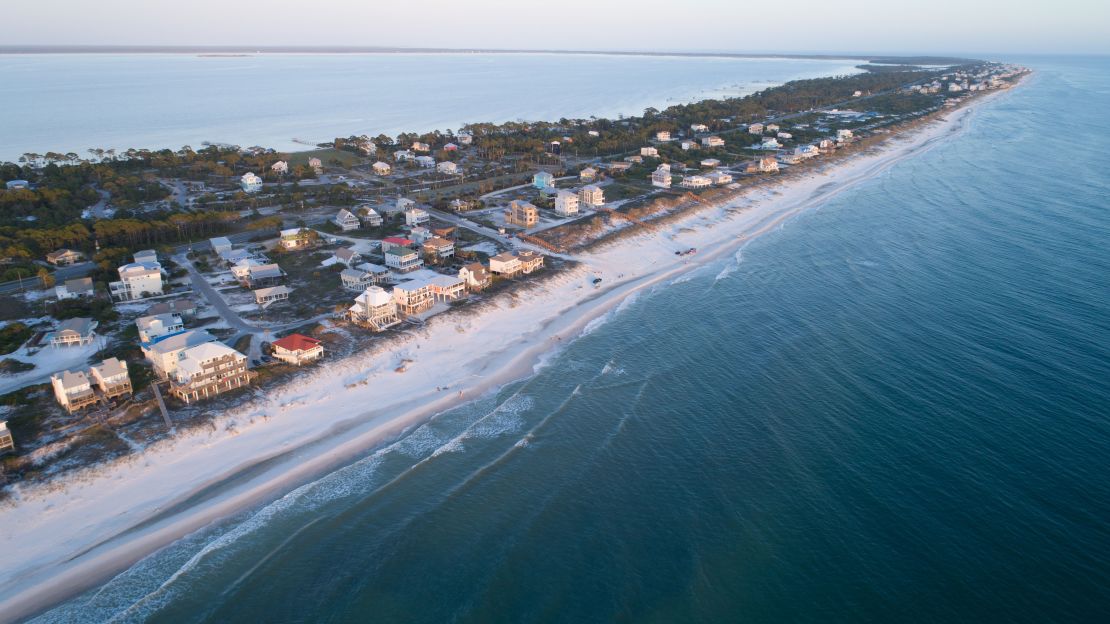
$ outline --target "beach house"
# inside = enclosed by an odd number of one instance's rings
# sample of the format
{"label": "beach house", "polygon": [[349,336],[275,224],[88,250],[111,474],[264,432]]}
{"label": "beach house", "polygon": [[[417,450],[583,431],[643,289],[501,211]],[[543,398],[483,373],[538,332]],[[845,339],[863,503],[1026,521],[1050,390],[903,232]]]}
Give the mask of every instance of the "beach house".
{"label": "beach house", "polygon": [[[382,282],[388,273],[388,269],[379,266],[366,263],[355,268],[344,269],[340,274],[342,287],[346,290],[360,292],[364,290],[367,286]],[[379,270],[371,270],[366,267],[375,267]]]}
{"label": "beach house", "polygon": [[455,244],[453,240],[438,236],[434,236],[423,242],[422,249],[425,255],[437,260],[441,260],[453,257],[455,253]]}
{"label": "beach house", "polygon": [[700,123],[696,123],[690,125],[690,130],[695,133],[702,132],[708,132],[708,127],[704,124]]}
{"label": "beach house", "polygon": [[820,151],[817,146],[810,144],[808,145],[800,146],[795,149],[796,154],[805,159],[817,157],[820,155]]}
{"label": "beach house", "polygon": [[579,204],[591,207],[601,207],[604,203],[604,194],[602,188],[596,185],[588,185],[579,189],[578,194]]}
{"label": "beach house", "polygon": [[382,216],[372,208],[367,206],[360,210],[362,216],[361,217],[367,226],[374,227],[378,227],[382,226],[383,222]]}
{"label": "beach house", "polygon": [[684,140],[679,143],[681,150],[687,151],[698,148],[698,143],[693,140]]}
{"label": "beach house", "polygon": [[263,308],[267,308],[274,303],[282,301],[288,300],[291,293],[291,289],[284,285],[280,285],[272,287],[260,288],[253,291],[256,304]]}
{"label": "beach house", "polygon": [[381,161],[377,161],[372,166],[372,170],[374,174],[382,176],[386,176],[391,174],[391,166],[387,163]]}
{"label": "beach house", "polygon": [[90,369],[92,380],[102,397],[107,400],[122,396],[130,396],[133,390],[126,362],[113,357],[103,360],[99,365],[93,365]]}
{"label": "beach house", "polygon": [[55,286],[55,294],[58,300],[76,299],[86,297],[92,297],[94,294],[94,285],[92,279],[87,277],[73,279],[67,280],[62,284]]}
{"label": "beach house", "polygon": [[282,249],[288,251],[293,251],[307,249],[315,246],[318,241],[318,236],[316,232],[307,228],[292,228],[281,230],[279,244]]}
{"label": "beach house", "polygon": [[459,299],[463,297],[466,291],[466,285],[464,280],[460,277],[449,275],[437,275],[427,279],[428,286],[434,300],[445,302]]}
{"label": "beach house", "polygon": [[415,155],[412,151],[408,150],[401,150],[394,152],[393,157],[396,162],[400,163],[410,161],[414,159]]}
{"label": "beach house", "polygon": [[163,294],[163,288],[161,268],[160,264],[148,262],[136,262],[119,267],[118,272],[120,280],[109,284],[109,290],[113,298],[122,301],[129,301]]}
{"label": "beach house", "polygon": [[308,166],[313,170],[316,175],[319,175],[323,173],[323,164],[321,160],[317,157],[313,157],[308,159]]}
{"label": "beach house", "polygon": [[230,240],[225,237],[218,237],[209,239],[209,243],[214,253],[222,258],[226,254],[232,250],[233,246]]}
{"label": "beach house", "polygon": [[416,244],[413,240],[402,237],[393,236],[382,239],[381,244],[381,248],[383,253],[388,251],[392,248],[397,247],[411,247]]}
{"label": "beach house", "polygon": [[475,292],[483,290],[491,284],[492,278],[489,271],[485,266],[478,262],[474,262],[463,266],[459,271],[459,276],[464,282],[468,290]]}
{"label": "beach house", "polygon": [[712,185],[712,181],[707,177],[699,175],[690,175],[683,177],[680,183],[683,188],[694,189],[706,188]]}
{"label": "beach house", "polygon": [[397,306],[391,294],[378,286],[370,286],[355,299],[355,303],[348,309],[348,315],[351,321],[357,324],[363,325],[375,331],[381,331],[398,324],[400,320],[397,311]]}
{"label": "beach house", "polygon": [[279,339],[271,344],[272,354],[274,358],[287,363],[298,366],[313,362],[323,357],[324,351],[321,341],[310,337],[295,333]]}
{"label": "beach house", "polygon": [[793,135],[791,133],[785,132],[778,132],[775,136],[779,139],[785,140],[789,140],[793,139]]}
{"label": "beach house", "polygon": [[412,207],[405,211],[405,224],[411,227],[424,225],[430,221],[430,217],[427,211],[419,208]]}
{"label": "beach house", "polygon": [[416,279],[407,282],[403,282],[393,287],[392,294],[394,300],[400,313],[406,315],[414,315],[428,310],[436,303],[428,279]]}
{"label": "beach house", "polygon": [[412,151],[417,152],[426,152],[430,151],[430,145],[426,143],[414,141],[411,146]]}
{"label": "beach house", "polygon": [[171,380],[171,393],[186,404],[212,397],[227,391],[249,385],[252,375],[248,369],[246,356],[220,342],[209,342],[183,350]]}
{"label": "beach house", "polygon": [[176,314],[186,319],[195,317],[196,309],[196,303],[187,299],[177,299],[167,302],[160,302],[153,305],[148,308],[145,313],[147,315],[153,315],[169,313]]}
{"label": "beach house", "polygon": [[559,189],[555,198],[555,212],[560,215],[565,217],[576,216],[579,212],[579,199],[578,195],[570,191]]}
{"label": "beach house", "polygon": [[362,255],[352,248],[341,248],[336,250],[333,254],[334,263],[342,264],[347,267],[352,267],[362,262]]}
{"label": "beach house", "polygon": [[96,338],[95,330],[99,323],[91,318],[83,318],[77,317],[64,320],[58,323],[54,330],[44,335],[42,342],[56,348],[62,347],[85,346],[93,343]]}
{"label": "beach house", "polygon": [[165,338],[185,331],[182,316],[172,313],[159,314],[140,317],[135,321],[141,346],[149,346]]}
{"label": "beach house", "polygon": [[538,189],[545,189],[554,186],[554,176],[546,171],[541,171],[533,174],[533,186]]}
{"label": "beach house", "polygon": [[71,413],[97,403],[98,398],[90,380],[84,371],[71,371],[67,370],[62,372],[51,375],[51,383],[56,400],[67,412]]}
{"label": "beach house", "polygon": [[252,172],[247,172],[240,178],[240,185],[242,190],[247,193],[253,193],[262,189],[263,183],[262,179]]}
{"label": "beach house", "polygon": [[529,250],[518,251],[516,256],[520,264],[520,269],[523,274],[529,274],[543,267],[544,263],[544,257],[539,253]]}
{"label": "beach house", "polygon": [[854,137],[853,131],[848,129],[838,129],[837,132],[837,143],[846,143],[851,141]]}
{"label": "beach house", "polygon": [[287,161],[276,161],[271,167],[272,172],[278,175],[284,175],[288,174],[289,168]]}
{"label": "beach house", "polygon": [[521,264],[518,257],[509,252],[503,252],[489,258],[490,265],[489,270],[492,274],[506,278],[512,278],[521,273]]}
{"label": "beach house", "polygon": [[422,155],[414,158],[417,165],[423,168],[433,168],[437,165],[435,160],[432,156]]}
{"label": "beach house", "polygon": [[658,166],[651,176],[652,185],[661,188],[670,188],[671,184],[671,169],[669,164],[663,163]]}
{"label": "beach house", "polygon": [[513,200],[505,214],[506,223],[527,227],[532,227],[538,223],[538,210],[536,206],[529,202],[521,200]]}
{"label": "beach house", "polygon": [[733,182],[733,176],[727,173],[721,172],[713,172],[705,175],[714,185],[719,186]]}
{"label": "beach house", "polygon": [[780,130],[780,125],[772,123],[766,125],[764,129],[767,133],[778,133]]}
{"label": "beach house", "polygon": [[758,159],[752,163],[749,164],[746,169],[748,173],[771,173],[779,171],[779,165],[777,160],[772,156],[766,156]]}
{"label": "beach house", "polygon": [[720,160],[713,158],[708,158],[700,161],[700,166],[708,168],[713,168],[717,167],[721,164]]}
{"label": "beach house", "polygon": [[437,171],[440,173],[450,175],[456,175],[460,172],[457,164],[451,161],[444,161],[436,164]]}
{"label": "beach house", "polygon": [[668,131],[658,131],[655,136],[656,140],[660,142],[668,142],[672,140],[671,133]]}
{"label": "beach house", "polygon": [[760,146],[760,149],[765,150],[775,150],[780,148],[783,146],[773,137],[768,137],[763,140]]}
{"label": "beach house", "polygon": [[753,123],[748,126],[748,133],[754,135],[762,135],[765,130],[764,124],[760,123]]}
{"label": "beach house", "polygon": [[473,142],[473,135],[470,131],[460,130],[456,135],[456,139],[460,144],[465,145],[471,145]]}
{"label": "beach house", "polygon": [[157,378],[166,380],[176,369],[180,354],[188,348],[215,341],[215,337],[203,330],[188,330],[181,333],[167,337],[149,346],[143,346],[142,350],[146,358],[151,364]]}
{"label": "beach house", "polygon": [[85,256],[80,252],[74,250],[62,248],[46,254],[45,258],[48,263],[55,266],[68,266],[84,260]]}
{"label": "beach house", "polygon": [[723,147],[725,145],[725,141],[718,136],[714,135],[713,136],[705,137],[701,140],[703,146],[711,148],[719,147]]}
{"label": "beach house", "polygon": [[15,448],[13,436],[8,428],[6,420],[0,420],[0,454],[12,451]]}
{"label": "beach house", "polygon": [[395,246],[388,249],[385,253],[385,262],[386,266],[400,272],[407,272],[415,270],[423,266],[423,261],[418,252],[408,247],[399,246]]}
{"label": "beach house", "polygon": [[249,266],[245,279],[240,282],[244,287],[252,289],[276,285],[284,278],[285,274],[278,264],[272,263]]}
{"label": "beach house", "polygon": [[348,210],[344,208],[339,210],[333,222],[343,231],[349,231],[359,229],[361,226],[361,222],[358,217]]}
{"label": "beach house", "polygon": [[579,172],[579,177],[581,182],[590,182],[594,181],[597,177],[598,172],[595,168],[591,167],[586,167]]}
{"label": "beach house", "polygon": [[641,157],[650,157],[654,158],[659,156],[658,149],[652,146],[648,146],[644,147],[641,147],[640,152]]}

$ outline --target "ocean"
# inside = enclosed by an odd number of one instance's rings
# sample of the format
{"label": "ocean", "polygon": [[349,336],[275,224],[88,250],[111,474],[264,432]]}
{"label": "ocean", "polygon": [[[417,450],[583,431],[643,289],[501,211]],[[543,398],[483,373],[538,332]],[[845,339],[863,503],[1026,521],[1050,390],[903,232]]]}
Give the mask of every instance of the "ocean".
{"label": "ocean", "polygon": [[87,158],[87,149],[200,148],[204,142],[270,147],[282,151],[306,150],[340,136],[458,129],[463,123],[640,115],[648,106],[661,109],[670,105],[709,98],[743,95],[794,79],[858,73],[855,60],[531,54],[388,54],[267,54],[244,56],[211,56],[180,54],[100,54],[0,55],[0,160],[16,161],[23,153],[72,152]]}
{"label": "ocean", "polygon": [[1103,621],[1110,605],[1110,178],[1103,161],[1110,148],[1110,58],[1014,58],[1037,72],[1025,85],[977,109],[964,132],[754,239],[733,256],[630,300],[546,362],[535,374],[475,403],[444,413],[358,460],[265,506],[185,538],[36,621],[263,622],[1088,622]]}

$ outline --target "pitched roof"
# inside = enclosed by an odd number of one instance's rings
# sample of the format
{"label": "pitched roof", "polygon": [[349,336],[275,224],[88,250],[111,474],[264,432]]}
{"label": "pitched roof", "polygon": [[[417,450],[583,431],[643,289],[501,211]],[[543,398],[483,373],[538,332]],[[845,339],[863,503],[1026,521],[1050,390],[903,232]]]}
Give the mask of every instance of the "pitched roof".
{"label": "pitched roof", "polygon": [[92,369],[102,378],[109,378],[128,373],[126,365],[117,358],[113,357],[103,360],[101,364],[92,366]]}
{"label": "pitched roof", "polygon": [[55,333],[60,333],[66,331],[72,331],[77,333],[82,336],[89,335],[97,324],[91,318],[72,318],[61,322],[57,326]]}
{"label": "pitched roof", "polygon": [[337,259],[349,261],[358,256],[362,256],[358,252],[351,248],[343,248],[336,250],[334,254]]}
{"label": "pitched roof", "polygon": [[314,348],[320,344],[320,341],[300,334],[292,334],[272,342],[272,345],[290,351],[305,351]]}

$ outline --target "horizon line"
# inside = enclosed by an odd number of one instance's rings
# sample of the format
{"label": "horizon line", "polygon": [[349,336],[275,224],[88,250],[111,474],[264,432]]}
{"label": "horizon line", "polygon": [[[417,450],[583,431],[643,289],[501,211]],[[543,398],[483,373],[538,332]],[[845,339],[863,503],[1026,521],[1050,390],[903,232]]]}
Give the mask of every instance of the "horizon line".
{"label": "horizon line", "polygon": [[897,60],[938,61],[948,64],[982,61],[976,58],[933,54],[837,52],[780,52],[698,51],[551,49],[463,47],[459,48],[441,47],[369,46],[338,45],[194,45],[93,44],[34,44],[30,45],[0,45],[0,54],[121,53],[218,53],[241,54],[286,53],[407,53],[536,54],[709,57],[744,58],[777,58],[888,61]]}

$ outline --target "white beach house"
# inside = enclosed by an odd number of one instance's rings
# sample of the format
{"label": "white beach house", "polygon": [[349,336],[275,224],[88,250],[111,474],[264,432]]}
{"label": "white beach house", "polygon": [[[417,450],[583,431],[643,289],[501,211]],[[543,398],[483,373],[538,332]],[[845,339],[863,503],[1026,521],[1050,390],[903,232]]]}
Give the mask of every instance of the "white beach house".
{"label": "white beach house", "polygon": [[263,183],[262,179],[252,172],[247,172],[240,178],[240,185],[243,191],[249,193],[253,193],[262,189]]}
{"label": "white beach house", "polygon": [[560,189],[556,194],[554,211],[558,214],[565,217],[576,216],[579,212],[579,199],[577,194],[566,190]]}
{"label": "white beach house", "polygon": [[669,164],[663,163],[658,166],[651,176],[652,185],[661,188],[670,188],[671,184],[671,168]]}

